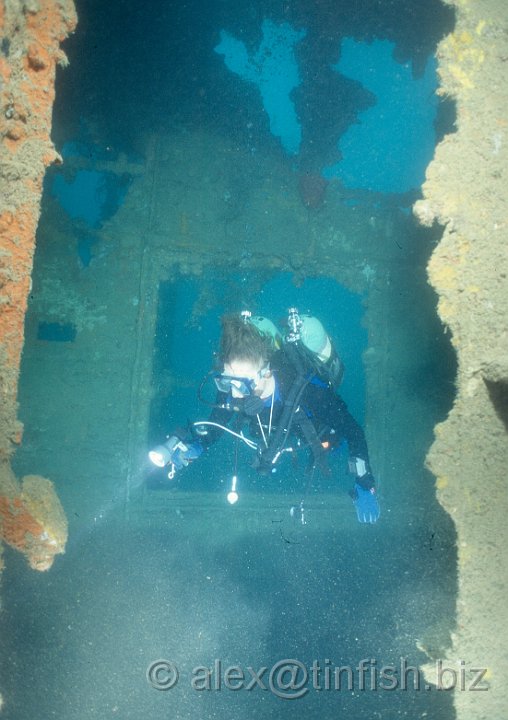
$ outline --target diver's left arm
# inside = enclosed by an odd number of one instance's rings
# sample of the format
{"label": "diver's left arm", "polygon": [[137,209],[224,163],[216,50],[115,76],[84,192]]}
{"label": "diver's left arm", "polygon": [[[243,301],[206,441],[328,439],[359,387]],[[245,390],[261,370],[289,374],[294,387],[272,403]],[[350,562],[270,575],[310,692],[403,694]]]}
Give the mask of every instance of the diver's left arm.
{"label": "diver's left arm", "polygon": [[332,389],[322,390],[321,400],[317,406],[316,415],[319,420],[328,430],[329,439],[334,439],[336,446],[343,440],[347,441],[349,454],[349,470],[355,478],[354,486],[350,493],[356,508],[358,520],[363,523],[375,523],[379,517],[380,511],[376,494],[375,479],[371,469],[367,444],[363,429],[349,411],[345,402]]}

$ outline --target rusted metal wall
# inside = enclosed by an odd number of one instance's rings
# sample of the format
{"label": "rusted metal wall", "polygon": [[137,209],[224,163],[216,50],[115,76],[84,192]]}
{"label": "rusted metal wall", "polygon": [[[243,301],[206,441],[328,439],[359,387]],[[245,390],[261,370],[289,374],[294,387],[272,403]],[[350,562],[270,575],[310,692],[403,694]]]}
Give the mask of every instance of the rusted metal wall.
{"label": "rusted metal wall", "polygon": [[[1,40],[0,63],[0,128],[1,146],[0,169],[0,485],[0,535],[31,558],[34,551],[34,542],[27,539],[35,533],[42,544],[48,544],[42,518],[35,519],[10,468],[10,458],[22,435],[22,427],[17,418],[17,387],[24,334],[24,321],[30,287],[36,228],[39,219],[42,183],[46,167],[59,159],[50,137],[56,66],[67,62],[59,45],[76,26],[77,18],[72,0],[30,0],[26,2],[3,0],[0,4],[0,32]],[[64,549],[60,543],[48,546],[46,555]],[[56,513],[61,510],[55,495],[50,492]],[[46,569],[51,563],[47,561],[38,569]]]}

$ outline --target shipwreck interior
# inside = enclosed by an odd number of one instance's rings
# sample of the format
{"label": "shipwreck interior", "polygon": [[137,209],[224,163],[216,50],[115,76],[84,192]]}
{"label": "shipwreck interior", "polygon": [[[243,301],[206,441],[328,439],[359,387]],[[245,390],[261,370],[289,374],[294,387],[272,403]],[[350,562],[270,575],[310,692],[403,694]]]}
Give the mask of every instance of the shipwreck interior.
{"label": "shipwreck interior", "polygon": [[[79,30],[64,44],[71,66],[58,75],[53,138],[64,162],[46,173],[26,326],[19,390],[19,414],[24,426],[23,442],[14,459],[16,475],[37,471],[53,480],[69,522],[68,546],[49,573],[33,573],[15,551],[6,549],[0,652],[6,717],[137,718],[143,713],[161,717],[295,717],[322,718],[455,717],[450,694],[413,687],[417,672],[408,672],[408,690],[362,692],[360,688],[323,692],[312,688],[292,704],[257,686],[249,693],[216,688],[217,665],[263,668],[287,658],[352,667],[369,657],[377,668],[394,665],[401,680],[400,657],[416,668],[445,655],[455,624],[457,565],[455,527],[436,499],[433,475],[424,467],[435,425],[446,418],[455,398],[457,363],[450,339],[436,312],[437,298],[428,283],[426,267],[443,229],[420,227],[411,213],[437,142],[454,128],[454,104],[437,99],[434,55],[438,41],[453,29],[454,13],[439,2],[343,3],[150,3],[134,1],[127,16],[122,2],[78,4]],[[340,393],[365,429],[380,498],[381,518],[374,526],[359,525],[350,497],[345,448],[335,454],[332,479],[305,475],[305,465],[286,464],[275,477],[260,478],[250,465],[249,451],[225,438],[172,481],[150,465],[146,452],[177,427],[208,414],[195,393],[213,364],[223,313],[249,308],[278,322],[292,305],[320,317],[347,368]],[[168,657],[180,668],[180,683],[169,692],[158,692],[146,681],[147,666]],[[189,681],[196,666],[215,668],[212,689],[197,691]],[[237,466],[240,500],[232,507],[225,499]],[[390,106],[396,106],[386,128],[382,121]]]}

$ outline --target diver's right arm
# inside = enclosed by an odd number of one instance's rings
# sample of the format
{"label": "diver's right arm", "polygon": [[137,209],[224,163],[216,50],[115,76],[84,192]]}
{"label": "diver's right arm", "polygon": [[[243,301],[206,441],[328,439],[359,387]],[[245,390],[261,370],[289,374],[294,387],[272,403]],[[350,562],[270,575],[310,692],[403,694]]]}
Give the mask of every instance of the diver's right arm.
{"label": "diver's right arm", "polygon": [[207,449],[219,439],[224,433],[224,427],[227,427],[234,413],[233,409],[228,406],[228,395],[225,393],[217,392],[216,404],[206,421],[201,425],[199,421],[192,423],[191,428],[189,433],[192,437],[192,441],[199,441],[203,450]]}
{"label": "diver's right arm", "polygon": [[217,405],[212,411],[206,422],[201,425],[199,421],[190,424],[187,429],[176,431],[167,437],[166,441],[149,452],[149,457],[153,464],[161,468],[171,466],[171,472],[181,469],[197,458],[214,443],[215,443],[224,432],[222,426],[227,426],[233,414],[233,410],[228,408],[225,402],[226,395],[218,392]]}

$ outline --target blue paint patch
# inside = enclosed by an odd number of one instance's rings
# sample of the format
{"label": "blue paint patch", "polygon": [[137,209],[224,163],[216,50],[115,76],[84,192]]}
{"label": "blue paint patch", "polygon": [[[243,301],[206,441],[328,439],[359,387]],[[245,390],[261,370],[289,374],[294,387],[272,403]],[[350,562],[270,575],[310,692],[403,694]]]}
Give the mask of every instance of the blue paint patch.
{"label": "blue paint patch", "polygon": [[[104,221],[112,217],[123,203],[133,177],[127,173],[120,175],[110,171],[80,170],[71,175],[64,171],[53,174],[50,191],[66,212],[72,219],[81,220],[91,229],[98,229]],[[110,148],[104,148],[78,140],[65,142],[61,154],[65,158],[84,158],[92,162],[105,162],[113,160],[115,155]],[[78,254],[83,265],[87,266],[92,258],[91,247],[96,241],[95,237],[82,233],[82,237],[78,239]]]}
{"label": "blue paint patch", "polygon": [[56,342],[74,342],[77,332],[75,325],[69,323],[67,324],[58,323],[40,322],[38,326],[37,340]]}
{"label": "blue paint patch", "polygon": [[215,52],[224,56],[224,62],[230,70],[244,79],[255,84],[259,88],[265,109],[270,119],[270,131],[275,137],[279,138],[284,149],[290,154],[298,154],[301,142],[301,128],[290,93],[300,84],[299,70],[293,47],[306,36],[306,30],[294,30],[288,23],[276,24],[269,20],[264,20],[262,26],[263,38],[258,50],[253,56],[249,57],[245,44],[223,30],[220,32],[221,42],[215,48]]}
{"label": "blue paint patch", "polygon": [[[93,142],[87,142],[79,139],[65,142],[60,153],[64,159],[75,157],[85,158],[91,162],[106,162],[117,161],[120,157],[119,152],[111,147],[98,145]],[[126,159],[133,164],[142,164],[144,160],[142,156],[133,152],[126,153]],[[82,123],[80,129],[80,133],[83,137],[87,137],[86,124]]]}
{"label": "blue paint patch", "polygon": [[83,267],[88,267],[93,259],[93,247],[97,242],[97,237],[91,234],[85,233],[78,236],[77,245],[78,256]]}
{"label": "blue paint patch", "polygon": [[[123,203],[133,177],[126,173],[120,176],[111,172],[102,172],[87,170],[80,170],[68,181],[64,173],[59,173],[54,176],[50,192],[58,201],[68,215],[74,220],[82,220],[90,230],[96,230],[101,227],[102,223],[114,215]],[[80,261],[83,267],[88,267],[93,258],[93,245],[99,240],[94,233],[88,232],[85,228],[80,228],[78,233],[77,250]]]}
{"label": "blue paint patch", "polygon": [[71,218],[83,220],[89,227],[98,228],[102,218],[101,209],[105,200],[104,183],[104,174],[96,171],[81,170],[77,172],[73,180],[69,182],[63,174],[56,175],[51,188],[51,192]]}
{"label": "blue paint patch", "polygon": [[54,178],[51,188],[51,192],[71,218],[83,220],[90,228],[98,229],[103,221],[114,215],[123,202],[132,178],[127,175],[119,177],[115,173],[80,170],[75,175],[72,180],[68,181],[63,173],[57,174]]}
{"label": "blue paint patch", "polygon": [[437,112],[438,100],[435,92],[438,86],[435,58],[430,58],[423,76],[417,80],[413,78],[410,63],[400,64],[393,59],[394,44],[379,40],[370,44],[362,43],[347,38],[342,41],[340,62],[333,68],[345,76],[358,81],[376,96],[376,105],[361,113],[357,124],[352,125],[338,143],[343,160],[323,170],[323,175],[328,178],[339,177],[348,188],[390,193],[404,193],[419,187],[424,181],[426,168],[433,156],[436,142],[434,126]]}
{"label": "blue paint patch", "polygon": [[61,153],[64,159],[74,157],[82,157],[94,162],[105,162],[113,159],[110,151],[109,150],[94,144],[89,144],[80,140],[74,140],[72,141],[68,141],[63,145]]}

